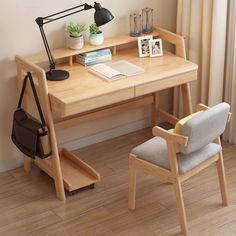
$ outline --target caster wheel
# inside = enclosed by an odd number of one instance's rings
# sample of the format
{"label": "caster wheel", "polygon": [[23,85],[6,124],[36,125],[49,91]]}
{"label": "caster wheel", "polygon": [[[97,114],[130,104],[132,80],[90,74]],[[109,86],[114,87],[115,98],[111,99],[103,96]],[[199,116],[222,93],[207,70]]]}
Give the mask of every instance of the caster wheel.
{"label": "caster wheel", "polygon": [[91,184],[89,187],[91,188],[89,189],[94,189],[95,188],[95,184]]}
{"label": "caster wheel", "polygon": [[75,192],[73,190],[72,192],[68,192],[69,196],[71,196],[75,195]]}

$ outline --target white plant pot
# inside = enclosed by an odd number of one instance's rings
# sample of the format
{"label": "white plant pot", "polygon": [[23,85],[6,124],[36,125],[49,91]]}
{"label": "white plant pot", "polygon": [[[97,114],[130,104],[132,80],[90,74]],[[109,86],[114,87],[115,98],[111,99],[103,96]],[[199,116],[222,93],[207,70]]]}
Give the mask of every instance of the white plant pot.
{"label": "white plant pot", "polygon": [[69,36],[67,39],[67,44],[70,49],[78,49],[76,50],[83,48],[84,44],[84,40],[83,36],[77,37],[79,38],[71,37]]}
{"label": "white plant pot", "polygon": [[93,45],[101,45],[104,41],[104,36],[102,32],[98,34],[90,34],[89,37],[89,43]]}

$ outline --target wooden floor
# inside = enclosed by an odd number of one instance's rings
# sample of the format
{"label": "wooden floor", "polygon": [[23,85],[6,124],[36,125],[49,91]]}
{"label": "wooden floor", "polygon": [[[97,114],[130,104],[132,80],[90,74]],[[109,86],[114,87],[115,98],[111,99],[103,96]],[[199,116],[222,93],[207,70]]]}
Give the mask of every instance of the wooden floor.
{"label": "wooden floor", "polygon": [[[151,134],[149,128],[75,151],[84,160],[96,169],[101,174],[102,180],[97,184],[95,189],[85,189],[72,196],[68,196],[65,204],[56,199],[52,180],[45,174],[41,172],[35,166],[31,174],[27,174],[20,168],[0,174],[0,236],[47,236],[51,235],[60,236],[101,236],[109,235],[120,236],[179,235],[180,230],[177,215],[174,193],[171,185],[163,182],[158,178],[142,174],[138,174],[137,197],[137,209],[132,212],[127,209],[128,152],[135,146],[150,138]],[[224,155],[231,205],[227,207],[222,207],[216,171],[216,167],[212,166],[183,184],[184,196],[190,232],[189,235],[230,236],[236,235],[236,148],[224,143]]]}

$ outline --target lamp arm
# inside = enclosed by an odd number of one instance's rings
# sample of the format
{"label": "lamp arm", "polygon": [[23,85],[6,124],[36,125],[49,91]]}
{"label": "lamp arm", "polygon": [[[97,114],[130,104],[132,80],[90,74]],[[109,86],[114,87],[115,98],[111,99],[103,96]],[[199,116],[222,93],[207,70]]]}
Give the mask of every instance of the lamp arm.
{"label": "lamp arm", "polygon": [[40,31],[43,41],[46,51],[49,61],[50,65],[50,71],[54,69],[55,69],[55,61],[53,57],[49,46],[48,43],[43,27],[44,26],[39,26]]}
{"label": "lamp arm", "polygon": [[52,22],[65,17],[72,15],[79,12],[84,11],[84,9],[80,9],[80,10],[75,11],[71,13],[69,13],[65,15],[52,19],[48,18],[44,18],[44,20],[47,20],[43,23],[46,24]]}
{"label": "lamp arm", "polygon": [[[84,4],[83,4],[70,8],[66,10],[64,10],[60,12],[55,13],[45,17],[39,17],[36,19],[36,23],[39,25],[39,24],[42,25],[46,24],[51,22],[74,14],[82,11],[87,10],[94,8],[93,6],[89,5],[86,3]],[[63,13],[71,11],[78,8],[81,7],[85,7],[79,10],[75,11],[74,11],[70,13],[54,18],[50,18],[52,17],[60,15]]]}

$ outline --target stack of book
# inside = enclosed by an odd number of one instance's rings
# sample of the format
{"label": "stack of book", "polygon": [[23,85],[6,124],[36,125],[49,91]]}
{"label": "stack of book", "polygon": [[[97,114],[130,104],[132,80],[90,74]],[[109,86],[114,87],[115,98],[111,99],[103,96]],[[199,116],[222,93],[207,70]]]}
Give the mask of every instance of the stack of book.
{"label": "stack of book", "polygon": [[85,66],[88,66],[112,60],[112,55],[110,49],[102,49],[100,50],[88,52],[81,54],[76,55],[76,61],[81,64]]}

